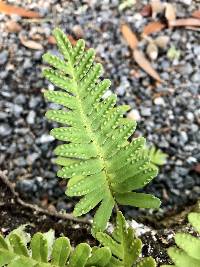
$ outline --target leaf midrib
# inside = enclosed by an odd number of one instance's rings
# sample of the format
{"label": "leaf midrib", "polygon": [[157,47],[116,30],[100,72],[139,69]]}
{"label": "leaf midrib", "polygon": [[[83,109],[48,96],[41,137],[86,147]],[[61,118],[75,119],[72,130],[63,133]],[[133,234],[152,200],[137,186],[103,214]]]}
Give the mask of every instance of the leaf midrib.
{"label": "leaf midrib", "polygon": [[79,110],[83,120],[85,123],[86,130],[94,144],[96,148],[99,159],[100,159],[103,166],[103,170],[104,170],[107,183],[109,190],[112,194],[113,197],[113,194],[110,179],[109,181],[109,176],[107,172],[107,168],[108,168],[105,160],[104,159],[102,149],[101,147],[96,140],[95,136],[92,129],[91,124],[86,115],[82,104],[82,101],[78,93],[78,89],[80,84],[79,85],[78,80],[74,71],[74,68],[70,58],[70,55],[68,60],[71,73],[73,81],[76,86],[75,91],[78,102]]}

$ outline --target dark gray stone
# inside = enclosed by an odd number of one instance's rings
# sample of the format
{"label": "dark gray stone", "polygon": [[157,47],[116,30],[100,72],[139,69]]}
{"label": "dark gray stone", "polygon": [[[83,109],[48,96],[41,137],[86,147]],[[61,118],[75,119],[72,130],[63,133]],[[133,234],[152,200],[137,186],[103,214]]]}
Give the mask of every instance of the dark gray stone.
{"label": "dark gray stone", "polygon": [[2,50],[4,51],[0,52],[0,65],[4,65],[7,61],[8,57],[8,51],[6,50]]}

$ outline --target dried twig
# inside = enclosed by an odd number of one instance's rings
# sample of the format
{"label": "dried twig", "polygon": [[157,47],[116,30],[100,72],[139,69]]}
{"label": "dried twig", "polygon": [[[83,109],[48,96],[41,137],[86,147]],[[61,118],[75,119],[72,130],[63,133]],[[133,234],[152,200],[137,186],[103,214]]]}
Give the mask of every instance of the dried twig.
{"label": "dried twig", "polygon": [[193,26],[199,27],[200,25],[200,20],[195,18],[187,18],[183,19],[179,19],[171,21],[169,21],[169,26],[172,27],[178,27]]}
{"label": "dried twig", "polygon": [[16,202],[22,206],[30,209],[36,212],[37,213],[41,213],[46,215],[51,216],[62,219],[66,220],[70,220],[76,222],[84,223],[86,224],[90,224],[92,223],[85,218],[75,218],[72,214],[68,213],[61,213],[54,211],[49,211],[38,206],[34,204],[28,203],[27,203],[19,197],[19,196],[18,192],[15,191],[15,187],[9,180],[5,173],[6,172],[4,172],[0,170],[0,178],[5,185],[9,188]]}

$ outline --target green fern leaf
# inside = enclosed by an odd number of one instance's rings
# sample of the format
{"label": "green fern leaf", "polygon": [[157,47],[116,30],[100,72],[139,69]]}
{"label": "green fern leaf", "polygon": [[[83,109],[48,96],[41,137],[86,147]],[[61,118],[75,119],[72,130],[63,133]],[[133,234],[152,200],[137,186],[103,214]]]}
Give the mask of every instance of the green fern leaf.
{"label": "green fern leaf", "polygon": [[175,264],[175,266],[180,267],[186,267],[190,266],[194,267],[198,267],[200,266],[200,262],[197,260],[189,256],[188,255],[188,254],[181,250],[176,248],[169,248],[168,251],[168,253],[171,258]]}
{"label": "green fern leaf", "polygon": [[93,251],[92,255],[88,260],[86,266],[96,266],[103,267],[108,266],[106,265],[110,262],[111,256],[111,252],[109,248],[107,247],[104,247],[100,248],[93,248],[92,253]]}
{"label": "green fern leaf", "polygon": [[145,142],[144,138],[138,138],[129,143],[127,140],[132,134],[136,127],[136,122],[123,117],[129,107],[125,105],[116,107],[116,96],[112,95],[103,100],[103,95],[110,86],[110,80],[100,80],[103,70],[102,65],[94,62],[95,52],[92,48],[84,51],[85,44],[83,40],[79,40],[73,48],[63,32],[56,28],[54,35],[63,59],[53,56],[48,53],[43,56],[44,60],[52,66],[43,71],[44,76],[56,86],[64,90],[64,92],[58,91],[45,91],[44,95],[46,99],[64,106],[62,110],[51,110],[47,111],[46,116],[51,120],[64,124],[64,127],[60,127],[52,130],[51,133],[56,139],[69,143],[61,145],[56,148],[55,153],[58,157],[56,162],[63,167],[58,172],[58,176],[69,180],[66,194],[70,196],[84,196],[75,207],[74,212],[74,216],[80,216],[88,212],[92,209],[98,206],[93,222],[93,234],[104,230],[111,215],[114,206],[116,202],[122,203],[139,207],[158,208],[160,203],[159,200],[148,195],[134,193],[131,191],[141,188],[151,181],[157,174],[157,168],[152,166],[149,160],[149,155],[145,155],[144,148]]}
{"label": "green fern leaf", "polygon": [[52,257],[52,264],[57,266],[64,267],[68,258],[70,254],[71,248],[69,239],[65,237],[61,237],[56,240],[55,241],[53,246]]}
{"label": "green fern leaf", "polygon": [[184,250],[189,256],[198,260],[200,260],[200,239],[197,239],[197,238],[190,235],[191,234],[177,233],[175,236],[175,241],[177,245],[180,248]]}
{"label": "green fern leaf", "polygon": [[79,267],[77,266],[83,267],[85,266],[90,255],[91,251],[91,250],[90,246],[84,243],[80,243],[75,249],[72,254],[68,264],[69,267]]}
{"label": "green fern leaf", "polygon": [[[49,232],[43,234],[41,233],[37,233],[29,240],[28,244],[24,238],[28,234],[23,230],[24,226],[23,226],[13,231],[5,238],[0,234],[0,267],[68,267],[103,267],[108,265],[111,259],[111,252],[109,247],[100,247],[102,248],[95,247],[92,249],[88,244],[84,243],[79,244],[74,250],[72,250],[69,239],[65,237],[60,237],[55,240],[54,235],[54,231],[50,230]],[[19,235],[21,232],[21,236]]]}
{"label": "green fern leaf", "polygon": [[151,257],[147,257],[143,259],[135,266],[138,267],[154,267],[155,265],[155,260]]}
{"label": "green fern leaf", "polygon": [[192,226],[200,233],[200,213],[192,212],[188,215],[188,219]]}
{"label": "green fern leaf", "polygon": [[[168,254],[175,264],[176,267],[189,267],[187,266],[196,267],[200,267],[200,239],[197,237],[193,237],[192,235],[185,233],[178,233],[175,235],[175,239],[176,245],[180,248],[173,247],[168,249]],[[199,232],[200,232],[200,223],[199,218],[200,220],[200,214],[192,212],[188,216],[189,221],[195,229]],[[171,265],[164,265],[161,267],[166,267]]]}
{"label": "green fern leaf", "polygon": [[125,219],[120,211],[117,214],[116,226],[111,236],[105,233],[100,232],[96,234],[97,240],[104,246],[109,247],[112,253],[112,258],[107,267],[117,266],[126,267],[132,267],[134,263],[138,267],[155,267],[156,265],[154,259],[150,257],[139,260],[140,255],[142,247],[142,241],[135,236],[134,231],[131,227],[127,227]]}

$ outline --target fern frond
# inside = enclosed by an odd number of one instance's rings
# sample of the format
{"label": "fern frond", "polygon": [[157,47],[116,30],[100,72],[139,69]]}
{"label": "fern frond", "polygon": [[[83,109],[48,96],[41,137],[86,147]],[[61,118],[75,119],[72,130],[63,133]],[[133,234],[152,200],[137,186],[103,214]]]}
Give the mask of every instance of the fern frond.
{"label": "fern frond", "polygon": [[157,265],[152,257],[140,259],[139,258],[142,248],[142,244],[141,240],[136,237],[132,228],[131,227],[127,227],[125,219],[121,212],[117,212],[116,226],[111,236],[105,233],[100,232],[96,234],[97,240],[104,246],[108,246],[112,253],[112,257],[108,267],[120,266],[121,267],[132,267],[133,265],[137,267],[154,267]]}
{"label": "fern frond", "polygon": [[70,196],[83,196],[79,203],[75,206],[74,215],[79,216],[88,212],[92,209],[99,205],[93,220],[93,233],[104,230],[111,215],[114,206],[116,202],[139,207],[158,208],[160,204],[159,200],[148,195],[136,193],[132,193],[132,190],[141,188],[153,179],[157,174],[157,168],[151,165],[149,160],[149,156],[144,153],[144,146],[145,140],[142,138],[138,138],[129,143],[127,140],[136,128],[136,122],[123,117],[128,108],[126,105],[116,107],[116,96],[112,95],[103,100],[102,96],[110,86],[110,80],[100,80],[103,70],[102,65],[94,62],[95,52],[92,48],[84,51],[85,44],[83,40],[79,40],[73,48],[63,32],[57,29],[53,32],[63,59],[53,56],[48,53],[43,56],[44,60],[52,66],[43,71],[44,76],[51,82],[65,91],[45,91],[44,95],[46,99],[62,105],[64,108],[60,110],[51,110],[47,111],[46,116],[51,120],[64,124],[64,127],[54,129],[50,132],[56,139],[69,142],[68,143],[57,147],[54,153],[58,156],[57,163],[63,167],[58,172],[58,176],[69,180],[68,187],[66,193]]}
{"label": "fern frond", "polygon": [[13,267],[87,267],[91,266],[96,267],[102,267],[107,266],[111,258],[111,252],[108,247],[96,248],[91,249],[91,248],[88,244],[84,243],[79,244],[74,250],[71,247],[69,239],[65,237],[54,238],[54,233],[51,229],[49,232],[43,234],[38,232],[31,239],[29,238],[27,239],[23,237],[28,234],[20,227],[13,231],[5,238],[0,234],[0,266],[2,267],[6,266]]}
{"label": "fern frond", "polygon": [[152,147],[147,147],[146,149],[146,153],[148,154],[150,158],[150,162],[155,165],[157,166],[161,166],[165,164],[166,162],[166,160],[168,156],[167,154],[163,152],[159,149],[158,149],[154,146],[150,146]]}
{"label": "fern frond", "polygon": [[[175,265],[172,266],[181,267],[186,267],[190,266],[195,267],[200,267],[200,238],[196,237],[194,237],[190,234],[186,233],[178,233],[175,235],[175,239],[176,245],[180,248],[174,247],[172,247],[168,249],[168,254],[175,264]],[[193,212],[188,215],[188,219],[189,221],[196,230],[200,233],[200,213],[197,213]],[[166,267],[171,265],[163,265],[163,267]]]}

